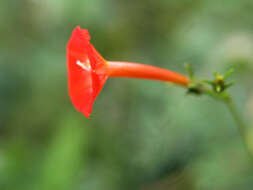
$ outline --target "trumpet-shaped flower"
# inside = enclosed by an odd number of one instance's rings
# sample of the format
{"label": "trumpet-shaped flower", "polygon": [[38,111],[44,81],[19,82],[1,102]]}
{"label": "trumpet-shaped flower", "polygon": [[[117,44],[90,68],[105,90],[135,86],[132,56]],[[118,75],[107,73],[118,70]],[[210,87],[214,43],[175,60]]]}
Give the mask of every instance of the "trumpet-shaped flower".
{"label": "trumpet-shaped flower", "polygon": [[166,82],[170,82],[181,85],[187,86],[190,80],[185,76],[175,72],[169,70],[147,65],[136,63],[125,62],[107,61],[101,56],[90,42],[90,36],[87,30],[76,27],[72,33],[72,35],[67,45],[67,58],[68,80],[68,85],[70,98],[73,104],[77,110],[81,112],[87,117],[89,117],[92,111],[92,107],[93,103],[98,95],[102,89],[108,77],[120,77],[139,78],[144,79],[157,80]]}

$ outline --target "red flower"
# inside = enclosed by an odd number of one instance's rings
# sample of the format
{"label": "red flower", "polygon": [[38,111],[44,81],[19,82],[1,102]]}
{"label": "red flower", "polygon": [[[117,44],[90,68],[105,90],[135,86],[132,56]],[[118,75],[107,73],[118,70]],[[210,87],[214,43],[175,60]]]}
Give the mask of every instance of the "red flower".
{"label": "red flower", "polygon": [[187,77],[183,75],[164,69],[148,65],[141,64],[135,63],[106,61],[96,50],[90,42],[90,38],[88,30],[82,29],[80,27],[76,27],[72,34],[67,46],[67,56],[68,78],[69,94],[72,102],[76,109],[81,112],[87,117],[89,117],[92,111],[92,107],[93,103],[98,95],[102,89],[108,77],[126,77],[147,79],[164,81],[167,82],[172,82],[184,86],[188,85],[189,81]]}

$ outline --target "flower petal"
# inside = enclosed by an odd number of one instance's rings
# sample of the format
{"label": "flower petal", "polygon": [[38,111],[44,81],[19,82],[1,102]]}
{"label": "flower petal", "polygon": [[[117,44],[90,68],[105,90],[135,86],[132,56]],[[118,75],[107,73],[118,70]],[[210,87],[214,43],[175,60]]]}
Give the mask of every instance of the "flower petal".
{"label": "flower petal", "polygon": [[105,82],[108,77],[106,66],[106,62],[103,58],[95,49],[89,42],[90,38],[88,31],[80,28],[81,27],[77,27],[72,33],[72,35],[67,46],[68,83],[69,89],[69,94],[72,102],[76,109],[81,112],[88,118],[92,111],[92,107],[93,103],[103,87]]}
{"label": "flower petal", "polygon": [[[67,53],[68,56],[67,58],[68,64],[68,80],[69,94],[72,102],[76,109],[81,112],[88,118],[92,110],[92,105],[94,100],[93,96],[92,79],[92,72],[91,68],[87,67],[87,69],[83,69],[86,67],[82,67],[81,64],[84,65],[77,57],[70,52]],[[87,61],[86,64],[88,64]]]}

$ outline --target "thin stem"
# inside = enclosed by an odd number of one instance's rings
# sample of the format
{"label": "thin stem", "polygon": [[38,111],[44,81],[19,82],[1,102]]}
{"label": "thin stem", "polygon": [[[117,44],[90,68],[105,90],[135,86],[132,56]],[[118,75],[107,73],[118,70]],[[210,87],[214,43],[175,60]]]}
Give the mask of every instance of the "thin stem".
{"label": "thin stem", "polygon": [[248,154],[251,159],[252,162],[253,160],[253,155],[250,147],[248,143],[247,144],[247,139],[246,132],[247,130],[245,125],[235,106],[233,101],[232,100],[231,96],[229,96],[225,99],[224,100],[226,101],[224,101],[227,107],[231,113],[237,125],[238,130],[241,137],[243,141],[243,143]]}
{"label": "thin stem", "polygon": [[243,142],[245,149],[247,152],[252,162],[253,162],[253,151],[252,151],[250,146],[247,141],[247,137],[246,135],[247,129],[240,115],[235,106],[230,94],[229,94],[226,92],[218,93],[209,88],[203,81],[196,81],[196,80],[192,83],[195,84],[196,92],[200,92],[200,94],[204,94],[209,96],[214,99],[224,102],[230,112],[236,123],[238,130]]}
{"label": "thin stem", "polygon": [[238,127],[240,133],[243,138],[245,138],[245,130],[246,130],[243,122],[231,98],[232,97],[228,97],[225,101],[225,105],[226,104],[234,119]]}

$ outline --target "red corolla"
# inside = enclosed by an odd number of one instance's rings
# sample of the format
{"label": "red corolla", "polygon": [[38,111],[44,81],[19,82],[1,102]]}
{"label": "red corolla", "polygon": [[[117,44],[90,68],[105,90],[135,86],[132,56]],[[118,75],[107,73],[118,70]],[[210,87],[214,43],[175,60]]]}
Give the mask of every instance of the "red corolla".
{"label": "red corolla", "polygon": [[175,72],[168,70],[148,65],[136,63],[123,62],[107,61],[101,56],[90,42],[90,36],[87,30],[76,27],[73,32],[67,46],[67,57],[68,79],[68,83],[70,99],[77,110],[81,112],[87,117],[89,117],[92,111],[92,107],[93,103],[98,95],[102,89],[108,77],[125,77],[146,79],[163,81],[166,82],[170,82],[181,85],[186,86],[189,84],[189,79],[185,76]]}

